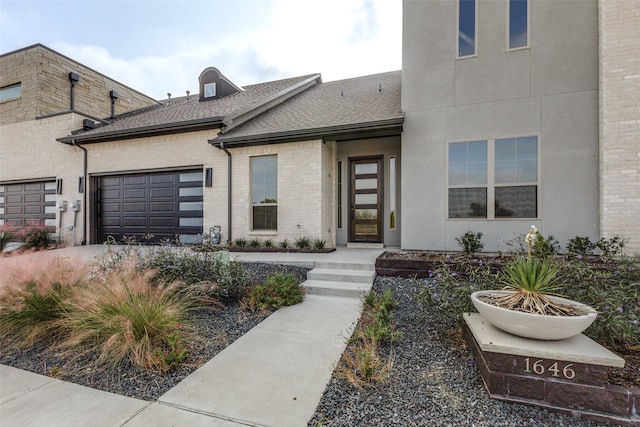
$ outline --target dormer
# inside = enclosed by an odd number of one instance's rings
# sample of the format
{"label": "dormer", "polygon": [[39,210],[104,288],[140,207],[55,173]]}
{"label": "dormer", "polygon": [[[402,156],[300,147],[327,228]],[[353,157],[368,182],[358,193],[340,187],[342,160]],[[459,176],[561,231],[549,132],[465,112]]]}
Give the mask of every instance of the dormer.
{"label": "dormer", "polygon": [[236,85],[228,79],[215,67],[209,67],[204,70],[199,77],[199,100],[202,101],[217,99],[242,91],[243,89]]}

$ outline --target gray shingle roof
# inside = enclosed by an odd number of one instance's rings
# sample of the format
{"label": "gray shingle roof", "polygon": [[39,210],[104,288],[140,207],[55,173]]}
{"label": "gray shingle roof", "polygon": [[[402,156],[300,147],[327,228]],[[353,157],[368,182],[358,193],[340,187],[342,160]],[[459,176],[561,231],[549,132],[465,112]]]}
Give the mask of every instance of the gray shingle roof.
{"label": "gray shingle roof", "polygon": [[238,127],[220,135],[213,141],[238,141],[244,138],[254,138],[261,135],[278,134],[315,129],[331,128],[345,125],[360,124],[403,118],[400,101],[401,93],[401,71],[385,73],[323,83],[314,86]]}
{"label": "gray shingle roof", "polygon": [[[107,125],[97,127],[91,130],[74,133],[78,139],[89,136],[96,137],[102,134],[106,135],[151,127],[176,124],[204,119],[211,119],[220,118],[259,103],[265,99],[289,88],[313,76],[309,75],[245,86],[243,91],[223,98],[199,102],[197,93],[190,95],[189,99],[185,96],[162,101],[159,105],[149,107],[117,116],[115,121]],[[67,140],[68,136],[60,139]]]}

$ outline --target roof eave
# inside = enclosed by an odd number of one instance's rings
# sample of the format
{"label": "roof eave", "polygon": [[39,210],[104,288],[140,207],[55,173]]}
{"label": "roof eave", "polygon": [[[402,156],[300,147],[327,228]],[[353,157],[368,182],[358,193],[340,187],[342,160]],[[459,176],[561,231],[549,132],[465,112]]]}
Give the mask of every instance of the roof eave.
{"label": "roof eave", "polygon": [[222,117],[218,116],[204,119],[198,119],[180,122],[146,126],[135,128],[131,128],[101,133],[85,135],[71,135],[56,139],[62,143],[71,145],[74,141],[78,143],[84,144],[141,138],[161,135],[181,133],[220,128],[222,124]]}
{"label": "roof eave", "polygon": [[262,145],[291,142],[316,139],[331,140],[337,141],[378,137],[398,135],[402,132],[403,128],[404,116],[395,118],[376,121],[308,129],[288,131],[246,136],[229,137],[221,136],[207,141],[212,145],[216,146],[222,143],[225,147],[230,148],[257,145]]}

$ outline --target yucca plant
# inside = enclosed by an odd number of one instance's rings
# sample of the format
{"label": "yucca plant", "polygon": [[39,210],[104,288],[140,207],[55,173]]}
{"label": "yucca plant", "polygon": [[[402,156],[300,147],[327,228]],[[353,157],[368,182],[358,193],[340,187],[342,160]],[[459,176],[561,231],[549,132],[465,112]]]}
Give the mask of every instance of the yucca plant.
{"label": "yucca plant", "polygon": [[562,296],[559,292],[563,287],[558,281],[558,270],[549,259],[522,258],[511,262],[504,267],[500,284],[504,285],[503,290],[513,291],[507,294],[493,295],[488,297],[494,304],[507,309],[545,315],[551,315],[568,316],[584,314],[574,306],[552,300],[549,296]]}

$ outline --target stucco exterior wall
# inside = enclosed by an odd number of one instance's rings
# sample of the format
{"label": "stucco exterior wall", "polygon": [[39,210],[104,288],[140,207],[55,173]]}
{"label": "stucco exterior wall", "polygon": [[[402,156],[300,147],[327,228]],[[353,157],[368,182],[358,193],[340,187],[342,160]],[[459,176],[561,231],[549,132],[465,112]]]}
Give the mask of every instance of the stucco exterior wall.
{"label": "stucco exterior wall", "polygon": [[602,236],[608,238],[619,235],[628,239],[628,251],[640,251],[640,2],[624,0],[607,0],[599,2],[600,36],[600,89],[599,94],[600,114],[600,224]]}
{"label": "stucco exterior wall", "polygon": [[[68,76],[69,72],[76,72],[81,79],[75,84],[74,95],[74,110],[101,119],[111,117],[111,101],[109,94],[112,89],[119,93],[119,98],[115,104],[115,115],[154,104],[155,100],[107,77],[73,60],[40,45],[36,45],[29,48],[5,54],[0,57],[0,87],[21,83],[22,93],[20,98],[0,103],[0,125],[32,120],[39,116],[70,110],[70,84]],[[66,136],[62,134],[55,137]]]}
{"label": "stucco exterior wall", "polygon": [[[546,235],[553,235],[564,245],[571,237],[580,236],[598,239],[598,100],[597,2],[593,0],[579,1],[530,1],[530,37],[529,48],[507,51],[507,0],[478,2],[476,57],[456,59],[457,1],[404,1],[402,103],[405,119],[402,141],[402,248],[459,250],[455,239],[467,231],[483,232],[484,250],[493,251],[505,249],[505,241],[525,232],[533,223]],[[447,143],[523,136],[538,136],[539,168],[538,217],[526,219],[447,219]]]}

